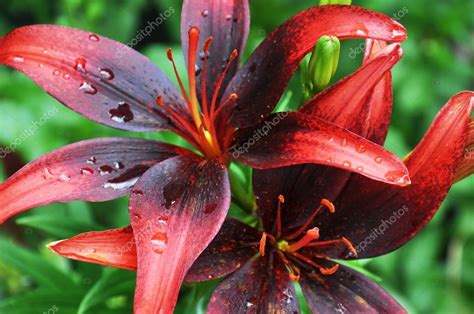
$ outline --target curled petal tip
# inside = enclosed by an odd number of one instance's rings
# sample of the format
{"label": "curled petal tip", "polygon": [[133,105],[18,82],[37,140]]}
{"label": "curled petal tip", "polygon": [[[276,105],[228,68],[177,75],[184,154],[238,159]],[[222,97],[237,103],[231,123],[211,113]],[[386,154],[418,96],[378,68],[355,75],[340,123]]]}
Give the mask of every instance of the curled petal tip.
{"label": "curled petal tip", "polygon": [[403,25],[398,22],[394,20],[392,20],[394,27],[392,31],[392,40],[399,42],[407,40],[407,34],[406,30]]}
{"label": "curled petal tip", "polygon": [[55,253],[59,254],[59,252],[57,248],[55,247],[59,244],[65,241],[63,240],[58,240],[60,241],[55,241],[47,244],[46,246],[47,248]]}

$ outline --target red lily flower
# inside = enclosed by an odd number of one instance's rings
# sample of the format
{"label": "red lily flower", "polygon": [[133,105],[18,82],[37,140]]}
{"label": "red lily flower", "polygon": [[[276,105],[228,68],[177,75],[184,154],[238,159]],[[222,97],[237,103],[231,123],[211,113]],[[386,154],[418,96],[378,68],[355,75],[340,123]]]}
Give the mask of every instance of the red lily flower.
{"label": "red lily flower", "polygon": [[[187,281],[198,282],[227,276],[215,290],[208,308],[208,313],[274,312],[299,312],[295,291],[291,281],[298,279],[310,307],[314,312],[332,312],[336,310],[356,312],[404,312],[403,308],[384,290],[364,276],[331,260],[374,257],[385,254],[399,247],[415,236],[434,215],[454,182],[458,167],[466,162],[463,157],[465,147],[473,144],[471,115],[474,103],[474,92],[463,92],[453,97],[440,112],[422,140],[405,161],[412,174],[413,185],[403,188],[393,187],[365,179],[360,176],[352,178],[344,185],[344,189],[334,186],[339,192],[334,204],[325,198],[315,210],[314,205],[319,196],[310,193],[319,190],[327,178],[327,172],[319,172],[325,177],[315,177],[315,173],[300,166],[255,172],[254,184],[260,215],[265,233],[233,219],[227,219],[217,236],[195,262],[186,277]],[[101,232],[85,233],[70,239],[51,244],[50,248],[57,253],[66,257],[78,260],[134,270],[138,266],[131,227]],[[298,213],[309,214],[305,222],[295,226],[293,216]],[[386,127],[370,128],[371,132],[381,134],[386,132]],[[474,161],[469,159],[471,170]]]}
{"label": "red lily flower", "polygon": [[[187,140],[198,150],[198,154],[174,146],[146,140],[110,138],[86,141],[67,146],[33,161],[0,186],[0,221],[33,207],[52,203],[79,200],[95,202],[110,200],[128,194],[134,186],[130,201],[130,217],[137,244],[138,264],[138,278],[135,302],[141,313],[171,310],[175,304],[180,285],[188,269],[217,233],[225,218],[230,202],[230,191],[226,167],[233,158],[259,169],[265,169],[297,164],[315,163],[351,171],[389,184],[406,186],[409,182],[407,169],[398,158],[381,147],[333,123],[301,113],[289,113],[258,144],[236,154],[232,147],[245,146],[262,125],[275,120],[271,113],[300,62],[322,35],[333,35],[341,39],[366,38],[397,42],[406,39],[405,30],[400,24],[380,14],[352,6],[327,6],[310,9],[297,15],[275,30],[257,49],[242,68],[238,69],[237,56],[245,44],[249,22],[248,1],[215,1],[184,1],[181,38],[187,55],[189,95],[185,90],[178,73],[180,92],[171,84],[170,80],[145,57],[123,45],[98,35],[70,28],[48,25],[26,26],[15,30],[0,39],[0,62],[22,71],[47,92],[73,110],[95,121],[116,128],[132,131],[149,131],[172,130]],[[400,45],[389,46],[351,77],[368,80],[362,89],[355,79],[343,81],[324,95],[320,101],[313,100],[307,107],[334,105],[355,106],[364,100],[377,83],[401,57]],[[167,55],[174,67],[173,55],[170,49]],[[123,51],[127,52],[124,59],[118,57]],[[363,149],[363,153],[357,153],[355,148]]]}

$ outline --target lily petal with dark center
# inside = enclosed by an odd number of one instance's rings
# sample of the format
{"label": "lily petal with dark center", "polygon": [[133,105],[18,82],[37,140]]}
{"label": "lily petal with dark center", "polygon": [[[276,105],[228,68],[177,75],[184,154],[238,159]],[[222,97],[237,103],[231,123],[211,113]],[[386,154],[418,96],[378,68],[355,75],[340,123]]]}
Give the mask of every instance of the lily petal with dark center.
{"label": "lily petal with dark center", "polygon": [[0,185],[0,223],[25,210],[57,202],[67,202],[79,200],[94,202],[100,202],[114,199],[126,195],[144,172],[153,165],[166,159],[180,154],[191,153],[184,149],[155,141],[131,138],[105,138],[101,139],[89,140],[69,145],[43,156],[27,165]]}
{"label": "lily petal with dark center", "polygon": [[0,39],[0,64],[4,64],[23,72],[48,93],[73,110],[94,121],[120,129],[132,131],[153,131],[176,128],[170,124],[165,113],[159,108],[154,107],[156,97],[161,96],[164,102],[179,111],[183,117],[189,117],[184,107],[184,100],[173,84],[162,71],[144,56],[127,46],[102,36],[67,27],[50,25],[34,25],[17,28]]}
{"label": "lily petal with dark center", "polygon": [[142,313],[171,313],[177,300],[180,287],[188,270],[194,261],[208,245],[218,232],[226,216],[230,203],[230,188],[226,167],[215,160],[206,160],[196,155],[183,155],[163,161],[145,173],[134,188],[130,201],[130,216],[136,244],[138,262],[137,285],[135,293],[135,310]]}

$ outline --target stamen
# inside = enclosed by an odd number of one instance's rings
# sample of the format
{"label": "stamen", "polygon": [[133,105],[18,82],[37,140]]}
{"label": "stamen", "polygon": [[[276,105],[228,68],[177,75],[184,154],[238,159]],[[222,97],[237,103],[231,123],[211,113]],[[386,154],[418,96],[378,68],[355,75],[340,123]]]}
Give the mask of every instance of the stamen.
{"label": "stamen", "polygon": [[319,238],[319,229],[316,227],[311,229],[306,232],[305,236],[295,243],[288,246],[287,247],[285,251],[291,253],[293,253],[302,248],[306,246],[312,241]]}
{"label": "stamen", "polygon": [[313,261],[307,257],[301,254],[297,253],[292,253],[292,255],[301,260],[319,269],[320,273],[324,275],[331,275],[335,273],[338,269],[339,268],[339,264],[335,264],[335,265],[329,268],[321,266],[321,265]]}
{"label": "stamen", "polygon": [[238,50],[233,50],[225,67],[223,72],[222,72],[217,84],[215,88],[211,104],[211,110],[210,108],[211,117],[214,116],[215,108],[217,100],[222,84],[229,69],[233,61],[237,58],[238,54]]}
{"label": "stamen", "polygon": [[320,205],[305,223],[296,231],[292,234],[286,237],[284,237],[288,240],[292,240],[296,238],[302,234],[308,227],[312,222],[314,219],[321,211],[324,207],[327,207],[331,214],[335,212],[335,207],[332,202],[326,199],[322,199]]}
{"label": "stamen", "polygon": [[197,96],[196,85],[196,62],[199,39],[200,34],[199,29],[195,27],[191,27],[188,34],[189,36],[188,66],[188,75],[190,98],[190,109],[192,116],[197,128],[199,129],[202,123],[200,114],[199,109],[199,104]]}
{"label": "stamen", "polygon": [[267,235],[266,232],[263,232],[262,236],[260,240],[259,246],[259,250],[260,254],[262,257],[265,256],[265,248]]}
{"label": "stamen", "polygon": [[185,99],[185,101],[190,107],[190,101],[185,89],[182,81],[177,69],[173,56],[172,50],[173,49],[169,48],[167,50],[167,56],[169,60],[172,64],[175,75],[177,78],[181,91],[182,94]]}
{"label": "stamen", "polygon": [[281,229],[282,231],[281,224],[281,204],[284,204],[285,202],[284,196],[280,194],[278,197],[277,214],[277,219],[276,223],[277,233],[276,238],[279,238],[281,235]]}
{"label": "stamen", "polygon": [[231,103],[238,99],[238,95],[235,93],[231,93],[228,98],[224,101],[222,103],[212,116],[211,121],[210,121],[212,125],[214,124],[215,120],[219,115],[220,112],[224,109]]}
{"label": "stamen", "polygon": [[317,247],[330,245],[337,244],[341,244],[345,245],[350,252],[356,257],[358,256],[357,252],[353,245],[352,244],[347,238],[343,237],[342,238],[333,240],[324,241],[320,241],[308,244],[307,247]]}
{"label": "stamen", "polygon": [[301,271],[300,270],[297,266],[290,262],[281,251],[278,250],[276,251],[278,255],[283,262],[285,266],[285,267],[288,271],[290,280],[294,281],[295,282],[300,280]]}

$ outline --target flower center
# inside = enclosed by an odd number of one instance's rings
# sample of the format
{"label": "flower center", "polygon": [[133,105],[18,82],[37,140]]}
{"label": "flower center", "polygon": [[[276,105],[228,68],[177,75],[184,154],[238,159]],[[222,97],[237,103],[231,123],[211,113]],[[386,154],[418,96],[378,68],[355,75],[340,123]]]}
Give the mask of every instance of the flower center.
{"label": "flower center", "polygon": [[[157,104],[169,113],[170,117],[175,124],[181,127],[189,133],[190,137],[185,134],[180,134],[203,153],[206,157],[210,158],[221,156],[224,150],[221,146],[227,144],[219,141],[219,134],[216,129],[216,118],[221,110],[227,106],[234,103],[237,98],[237,94],[233,93],[217,107],[218,97],[224,80],[231,65],[238,55],[237,49],[233,51],[230,56],[224,69],[219,77],[210,102],[208,104],[206,75],[207,73],[209,49],[212,42],[212,37],[207,38],[203,46],[203,64],[201,86],[197,87],[196,72],[196,68],[198,53],[199,38],[200,34],[199,29],[195,27],[191,27],[188,33],[189,37],[188,64],[187,68],[189,95],[185,88],[183,82],[178,72],[171,48],[167,49],[167,56],[171,63],[179,84],[180,89],[186,102],[187,108],[192,118],[191,122],[170,107],[163,104],[161,97],[157,97]],[[197,88],[201,88],[201,93],[202,105],[198,100]],[[228,134],[224,133],[224,139],[231,136]]]}
{"label": "flower center", "polygon": [[[309,227],[318,214],[325,208],[331,213],[335,213],[335,207],[332,202],[326,199],[322,199],[320,205],[306,222],[293,233],[286,235],[282,235],[281,222],[281,208],[285,201],[283,196],[279,194],[277,209],[277,218],[275,224],[275,234],[272,234],[264,232],[260,241],[260,254],[264,257],[266,248],[267,238],[271,246],[282,261],[288,271],[290,279],[298,282],[301,272],[299,265],[308,265],[317,269],[323,275],[329,275],[333,274],[338,270],[339,264],[330,261],[328,256],[324,254],[324,249],[328,249],[332,246],[343,246],[349,250],[353,256],[357,256],[357,252],[350,241],[344,237],[332,240],[319,241],[319,228],[316,227],[310,228]],[[331,267],[324,266],[316,262],[300,251],[304,248],[313,248],[312,256],[320,259],[324,259],[333,264]]]}

